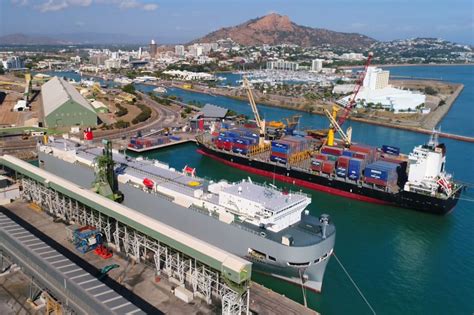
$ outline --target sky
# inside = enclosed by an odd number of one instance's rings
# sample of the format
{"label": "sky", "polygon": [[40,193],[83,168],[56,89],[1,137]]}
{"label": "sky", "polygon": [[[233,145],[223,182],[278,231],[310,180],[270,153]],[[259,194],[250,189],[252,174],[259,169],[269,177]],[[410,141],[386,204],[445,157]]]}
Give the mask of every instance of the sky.
{"label": "sky", "polygon": [[159,43],[184,43],[225,26],[232,26],[272,12],[287,15],[297,24],[345,32],[358,32],[382,41],[419,37],[438,37],[455,42],[474,45],[474,0],[285,0],[147,0],[0,0],[0,35],[17,33],[49,35],[86,32],[124,34],[154,39]]}

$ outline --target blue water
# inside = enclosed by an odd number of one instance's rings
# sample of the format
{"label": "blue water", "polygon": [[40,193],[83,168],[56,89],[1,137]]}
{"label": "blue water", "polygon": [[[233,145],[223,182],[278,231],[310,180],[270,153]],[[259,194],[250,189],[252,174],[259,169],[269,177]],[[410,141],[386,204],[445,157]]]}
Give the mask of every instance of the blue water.
{"label": "blue water", "polygon": [[[335,252],[378,314],[472,314],[474,310],[474,202],[461,199],[454,211],[446,216],[437,216],[391,207],[363,203],[318,192],[302,189],[312,195],[313,201],[309,209],[312,214],[329,213],[337,227],[337,238]],[[473,67],[444,67],[416,67],[392,68],[392,73],[397,75],[427,77],[431,78],[440,77],[448,81],[464,83],[465,89],[441,124],[443,130],[473,136],[474,98]],[[369,310],[333,257],[328,265],[322,294],[308,293],[308,305],[324,314],[371,314]],[[233,169],[197,154],[193,145],[185,145],[151,153],[149,156],[165,161],[180,169],[186,164],[196,167],[199,175],[217,179],[237,180],[250,175],[239,170]],[[401,147],[404,152],[409,152],[413,147],[426,141],[426,135],[348,121],[347,126],[352,125],[354,140],[374,145],[391,144]],[[459,180],[474,183],[474,144],[442,139],[447,145],[447,169]],[[249,105],[241,101],[195,93],[178,89],[171,89],[168,93],[180,96],[186,102],[192,100],[224,106],[251,116]],[[253,278],[272,289],[300,302],[302,297],[300,288],[256,273]],[[279,119],[293,115],[294,111],[258,105],[266,119]],[[318,128],[327,126],[327,121],[320,116],[303,114],[302,126]],[[472,188],[464,194],[464,198],[474,198],[474,192]],[[254,180],[262,182],[269,179],[251,175]]]}

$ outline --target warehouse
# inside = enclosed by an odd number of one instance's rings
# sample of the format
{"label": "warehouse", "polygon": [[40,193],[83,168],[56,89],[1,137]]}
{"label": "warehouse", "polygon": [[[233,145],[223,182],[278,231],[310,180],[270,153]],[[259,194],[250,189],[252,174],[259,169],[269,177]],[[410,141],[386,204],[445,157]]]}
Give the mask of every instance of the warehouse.
{"label": "warehouse", "polygon": [[82,126],[97,126],[97,114],[89,103],[72,85],[62,78],[55,77],[41,86],[41,91],[43,104],[44,122],[46,126],[54,128],[59,127]]}

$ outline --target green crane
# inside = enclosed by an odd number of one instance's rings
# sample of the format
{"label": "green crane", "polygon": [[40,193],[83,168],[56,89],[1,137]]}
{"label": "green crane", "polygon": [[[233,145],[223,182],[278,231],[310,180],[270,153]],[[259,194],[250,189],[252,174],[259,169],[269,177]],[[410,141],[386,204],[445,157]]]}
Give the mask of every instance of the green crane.
{"label": "green crane", "polygon": [[97,157],[95,161],[96,163],[96,178],[93,184],[93,190],[97,193],[108,198],[117,202],[122,202],[124,197],[122,193],[118,189],[118,182],[117,182],[114,170],[114,163],[112,155],[112,142],[104,139],[102,142],[104,146],[103,153],[102,155]]}

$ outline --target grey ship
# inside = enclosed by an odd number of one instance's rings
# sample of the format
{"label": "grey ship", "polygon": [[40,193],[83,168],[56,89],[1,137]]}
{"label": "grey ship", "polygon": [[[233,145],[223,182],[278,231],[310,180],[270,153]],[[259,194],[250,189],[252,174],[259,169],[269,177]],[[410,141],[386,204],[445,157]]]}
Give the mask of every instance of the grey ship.
{"label": "grey ship", "polygon": [[[311,216],[306,208],[311,202],[311,198],[300,192],[283,192],[272,185],[268,186],[254,183],[249,179],[236,183],[206,181],[195,176],[193,169],[186,167],[180,172],[160,162],[152,160],[133,159],[115,151],[113,156],[120,191],[124,194],[124,205],[218,247],[251,261],[254,270],[280,278],[317,292],[321,291],[324,273],[334,247],[336,230],[328,215],[322,215],[318,218]],[[95,178],[95,159],[102,154],[102,148],[86,146],[64,139],[52,140],[48,143],[38,146],[39,167],[84,187],[90,187]]]}

